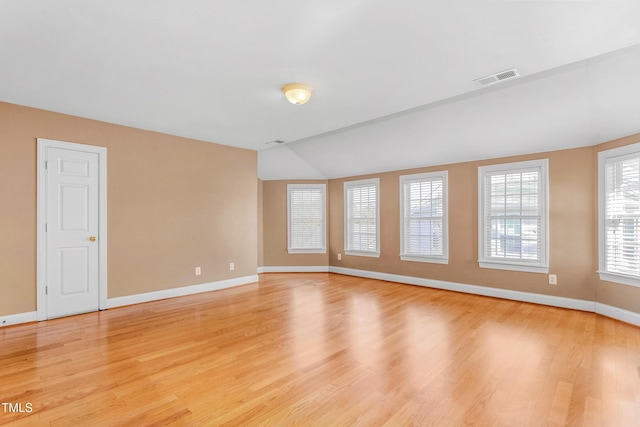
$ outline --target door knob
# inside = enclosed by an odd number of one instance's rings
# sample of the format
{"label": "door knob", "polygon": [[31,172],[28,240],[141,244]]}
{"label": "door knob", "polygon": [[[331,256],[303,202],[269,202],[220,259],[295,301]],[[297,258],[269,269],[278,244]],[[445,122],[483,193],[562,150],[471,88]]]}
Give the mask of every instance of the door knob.
{"label": "door knob", "polygon": [[92,242],[96,241],[96,237],[94,236],[92,236],[88,239]]}

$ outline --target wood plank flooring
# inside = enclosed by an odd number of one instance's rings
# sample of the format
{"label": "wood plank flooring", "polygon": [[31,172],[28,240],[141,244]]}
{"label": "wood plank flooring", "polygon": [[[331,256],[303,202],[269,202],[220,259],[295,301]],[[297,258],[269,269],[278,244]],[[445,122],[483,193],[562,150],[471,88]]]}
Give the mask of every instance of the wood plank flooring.
{"label": "wood plank flooring", "polygon": [[[326,273],[308,274],[262,274],[258,284],[42,322],[0,328],[0,402],[15,406],[0,406],[0,425],[100,426],[104,425],[301,426],[640,426],[640,328],[594,314]],[[12,413],[17,404],[32,406],[32,412]]]}

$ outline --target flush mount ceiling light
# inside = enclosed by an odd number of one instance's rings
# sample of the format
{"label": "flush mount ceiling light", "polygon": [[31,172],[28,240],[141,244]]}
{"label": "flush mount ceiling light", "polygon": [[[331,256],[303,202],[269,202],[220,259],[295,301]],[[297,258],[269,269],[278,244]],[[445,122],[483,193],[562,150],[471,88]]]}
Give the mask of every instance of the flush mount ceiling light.
{"label": "flush mount ceiling light", "polygon": [[291,83],[289,84],[285,84],[282,88],[283,93],[289,102],[296,105],[301,105],[306,103],[310,98],[313,91],[312,87],[308,85],[300,83]]}

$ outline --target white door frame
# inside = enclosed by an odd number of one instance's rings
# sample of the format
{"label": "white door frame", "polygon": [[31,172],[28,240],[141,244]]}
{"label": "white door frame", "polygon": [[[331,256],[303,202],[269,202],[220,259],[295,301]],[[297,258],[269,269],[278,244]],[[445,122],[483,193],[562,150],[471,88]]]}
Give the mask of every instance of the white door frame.
{"label": "white door frame", "polygon": [[107,148],[68,142],[37,138],[37,288],[37,320],[47,320],[46,289],[47,266],[46,249],[46,216],[47,212],[46,199],[46,168],[45,164],[47,148],[55,148],[95,153],[99,156],[99,235],[98,243],[99,259],[99,280],[99,310],[107,310],[107,158]]}

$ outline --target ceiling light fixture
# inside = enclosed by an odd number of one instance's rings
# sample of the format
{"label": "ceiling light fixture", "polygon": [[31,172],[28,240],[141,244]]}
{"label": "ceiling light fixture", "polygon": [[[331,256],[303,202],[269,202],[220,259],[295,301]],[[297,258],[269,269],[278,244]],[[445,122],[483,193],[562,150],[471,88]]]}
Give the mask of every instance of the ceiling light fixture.
{"label": "ceiling light fixture", "polygon": [[300,83],[289,83],[291,84],[286,84],[281,88],[287,100],[293,104],[297,105],[301,105],[306,103],[310,99],[313,89],[311,86]]}

